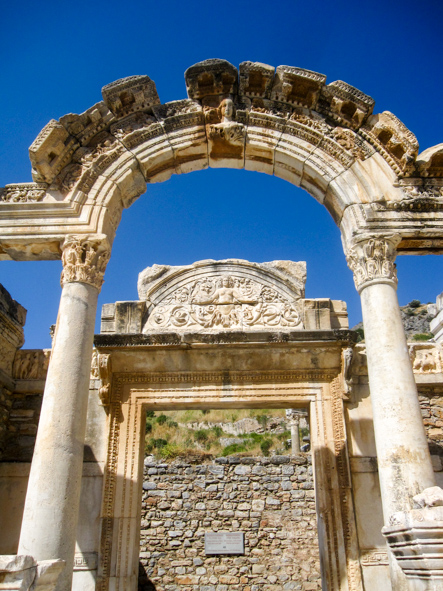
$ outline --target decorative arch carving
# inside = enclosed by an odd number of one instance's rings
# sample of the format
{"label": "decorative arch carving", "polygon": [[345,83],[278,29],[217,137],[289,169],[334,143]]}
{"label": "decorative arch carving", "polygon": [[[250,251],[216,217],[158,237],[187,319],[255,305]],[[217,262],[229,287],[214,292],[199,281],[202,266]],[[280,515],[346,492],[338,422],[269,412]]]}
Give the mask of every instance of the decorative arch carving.
{"label": "decorative arch carving", "polygon": [[166,180],[172,175],[213,167],[242,168],[273,174],[303,188],[326,207],[341,230],[345,243],[351,242],[356,235],[396,233],[401,237],[398,250],[406,253],[443,252],[443,174],[442,145],[427,149],[419,157],[416,137],[392,113],[373,114],[374,99],[341,80],[326,84],[326,76],[300,68],[244,62],[237,68],[225,60],[207,60],[190,67],[185,74],[188,99],[161,104],[154,82],[147,76],[134,76],[116,81],[102,88],[103,100],[80,115],[70,114],[49,122],[30,147],[34,183],[8,185],[0,191],[0,259],[32,260],[61,258],[60,245],[67,234],[105,234],[112,243],[123,210],[146,191],[147,184]]}

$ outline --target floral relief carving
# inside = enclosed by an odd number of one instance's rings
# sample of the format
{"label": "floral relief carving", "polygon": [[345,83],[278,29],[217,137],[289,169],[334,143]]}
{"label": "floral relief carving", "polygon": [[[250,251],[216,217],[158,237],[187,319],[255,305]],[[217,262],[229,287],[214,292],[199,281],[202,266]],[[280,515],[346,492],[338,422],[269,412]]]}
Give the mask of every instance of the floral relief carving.
{"label": "floral relief carving", "polygon": [[234,275],[219,275],[196,280],[180,287],[156,306],[151,313],[145,328],[149,330],[171,328],[175,329],[195,327],[207,329],[220,327],[226,329],[245,329],[249,327],[267,327],[304,328],[297,301],[285,297],[276,290],[257,281]]}
{"label": "floral relief carving", "polygon": [[110,250],[105,239],[84,237],[80,236],[68,236],[64,242],[62,255],[63,271],[61,277],[61,284],[72,282],[78,282],[87,283],[99,289],[100,289],[104,281],[103,277],[110,254]]}
{"label": "floral relief carving", "polygon": [[371,238],[356,244],[350,248],[347,253],[347,263],[354,275],[354,282],[357,290],[360,290],[371,282],[390,282],[397,285],[397,278],[395,260],[396,253],[391,240],[380,238]]}
{"label": "floral relief carving", "polygon": [[20,184],[16,184],[8,185],[4,188],[0,188],[0,203],[29,203],[41,201],[44,197],[46,193],[46,189],[47,185],[43,183],[22,183]]}

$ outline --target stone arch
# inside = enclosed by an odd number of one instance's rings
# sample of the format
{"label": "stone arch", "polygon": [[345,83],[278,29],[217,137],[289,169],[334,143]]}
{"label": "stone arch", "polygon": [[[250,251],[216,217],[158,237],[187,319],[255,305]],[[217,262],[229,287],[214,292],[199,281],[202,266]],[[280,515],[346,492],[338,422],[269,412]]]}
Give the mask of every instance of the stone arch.
{"label": "stone arch", "polygon": [[[399,252],[441,252],[442,176],[443,144],[430,148],[418,158],[418,143],[414,135],[392,113],[373,114],[374,99],[342,81],[327,83],[324,75],[299,68],[243,62],[238,69],[225,60],[206,60],[189,68],[185,74],[188,99],[161,104],[154,82],[147,76],[134,76],[116,81],[102,88],[103,100],[80,115],[69,114],[48,123],[30,147],[34,183],[7,185],[0,193],[0,258],[26,260],[60,258],[60,242],[66,234],[105,234],[112,243],[123,210],[145,192],[148,184],[167,180],[171,176],[211,167],[243,168],[275,175],[303,188],[327,208],[346,241],[356,232],[397,232],[401,237]],[[418,226],[429,219],[427,241],[422,241]]]}
{"label": "stone arch", "polygon": [[[97,299],[122,211],[145,192],[147,184],[166,180],[172,175],[213,167],[242,168],[273,174],[305,189],[328,209],[341,231],[345,253],[361,298],[366,332],[366,347],[386,536],[393,548],[398,537],[390,519],[394,517],[409,528],[414,495],[436,485],[396,295],[395,256],[399,253],[443,253],[443,143],[419,154],[416,137],[391,113],[373,114],[374,100],[341,80],[327,85],[323,75],[298,68],[243,62],[238,69],[224,60],[208,60],[190,67],[185,74],[188,99],[161,104],[153,81],[146,76],[135,76],[117,81],[103,88],[103,100],[80,115],[72,114],[50,121],[30,147],[34,183],[8,185],[0,190],[0,259],[30,260],[63,258],[62,295],[20,536],[19,554],[66,561],[68,568],[63,571],[58,588],[70,588],[82,466],[81,448],[86,419],[88,380],[85,369],[90,364]],[[394,590],[404,589],[405,576],[396,560],[391,561]],[[58,486],[48,491],[42,470],[59,470]],[[430,539],[442,537],[437,521],[430,526]],[[48,536],[45,513],[50,514],[52,536]],[[417,578],[432,576],[417,566]],[[67,425],[58,432],[53,425]]]}

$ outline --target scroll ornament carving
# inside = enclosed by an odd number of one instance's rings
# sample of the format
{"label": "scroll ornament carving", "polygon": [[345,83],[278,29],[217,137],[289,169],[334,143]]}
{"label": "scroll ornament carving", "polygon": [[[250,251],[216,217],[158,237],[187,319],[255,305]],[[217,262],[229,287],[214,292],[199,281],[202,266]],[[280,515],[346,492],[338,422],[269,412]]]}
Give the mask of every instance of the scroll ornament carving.
{"label": "scroll ornament carving", "polygon": [[0,203],[31,203],[40,201],[45,197],[47,185],[44,183],[20,183],[18,184],[12,184],[0,189]]}
{"label": "scroll ornament carving", "polygon": [[110,249],[106,240],[79,236],[68,236],[64,242],[62,257],[63,269],[61,277],[61,281],[62,287],[65,283],[76,282],[80,282],[90,284],[100,290],[104,280],[103,278],[107,263],[110,257]]}
{"label": "scroll ornament carving", "polygon": [[365,287],[371,283],[390,283],[396,286],[397,282],[396,266],[394,261],[396,253],[392,241],[384,238],[370,238],[356,244],[349,249],[346,257],[349,268],[353,271],[354,277],[354,281],[356,288],[359,292]]}
{"label": "scroll ornament carving", "polygon": [[179,288],[159,304],[152,312],[147,324],[147,329],[185,328],[189,327],[239,329],[250,327],[272,327],[303,328],[302,320],[295,301],[291,301],[270,287],[253,280],[229,275],[220,275],[195,281]]}

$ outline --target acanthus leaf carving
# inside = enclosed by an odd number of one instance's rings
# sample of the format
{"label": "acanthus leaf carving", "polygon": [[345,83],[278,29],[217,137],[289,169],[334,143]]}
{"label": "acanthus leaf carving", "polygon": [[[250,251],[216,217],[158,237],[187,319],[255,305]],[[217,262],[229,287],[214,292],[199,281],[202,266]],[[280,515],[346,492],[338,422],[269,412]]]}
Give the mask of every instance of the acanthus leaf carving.
{"label": "acanthus leaf carving", "polygon": [[360,292],[363,288],[372,283],[390,283],[396,286],[397,282],[397,277],[395,261],[396,252],[395,248],[400,238],[392,236],[388,238],[384,237],[372,237],[356,242],[348,249],[346,257],[347,263],[349,267],[353,272],[356,289]]}
{"label": "acanthus leaf carving", "polygon": [[66,237],[62,249],[62,257],[63,269],[61,277],[61,281],[62,287],[65,283],[76,282],[80,282],[90,284],[100,290],[104,280],[103,278],[107,263],[110,257],[110,249],[106,237],[100,235],[96,236],[71,236]]}

